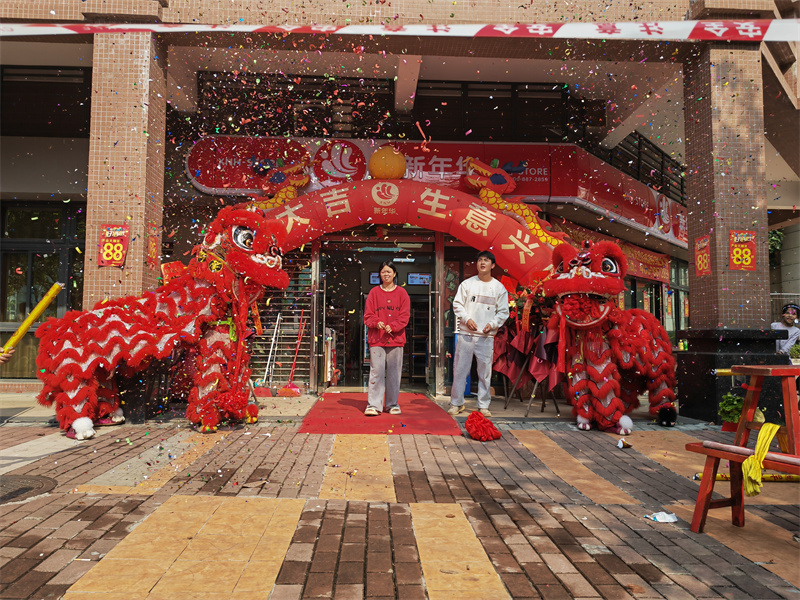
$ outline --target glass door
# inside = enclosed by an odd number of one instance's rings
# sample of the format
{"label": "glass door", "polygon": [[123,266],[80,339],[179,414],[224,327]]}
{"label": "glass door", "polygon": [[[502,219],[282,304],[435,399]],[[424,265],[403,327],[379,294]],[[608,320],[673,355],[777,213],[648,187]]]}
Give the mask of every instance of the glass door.
{"label": "glass door", "polygon": [[447,364],[447,354],[445,350],[445,299],[443,291],[446,286],[444,263],[444,233],[436,232],[434,239],[434,258],[433,271],[429,288],[429,315],[428,368],[427,379],[428,391],[431,396],[445,395],[445,372]]}

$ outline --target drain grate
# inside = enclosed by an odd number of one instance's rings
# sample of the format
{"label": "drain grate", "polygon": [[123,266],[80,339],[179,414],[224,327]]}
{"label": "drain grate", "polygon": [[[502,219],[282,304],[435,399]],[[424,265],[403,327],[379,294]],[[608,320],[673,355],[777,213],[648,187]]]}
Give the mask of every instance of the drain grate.
{"label": "drain grate", "polygon": [[54,479],[46,477],[40,476],[0,475],[0,505],[12,501],[20,501],[41,494],[46,493],[55,488],[58,482]]}

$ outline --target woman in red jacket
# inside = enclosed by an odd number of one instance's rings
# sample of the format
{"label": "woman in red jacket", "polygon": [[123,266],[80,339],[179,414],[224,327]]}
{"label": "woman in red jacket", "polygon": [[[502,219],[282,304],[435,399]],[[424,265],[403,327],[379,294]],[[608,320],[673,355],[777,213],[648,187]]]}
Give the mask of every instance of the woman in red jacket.
{"label": "woman in red jacket", "polygon": [[405,329],[410,319],[410,300],[407,292],[396,284],[397,269],[391,261],[381,262],[380,273],[381,284],[373,288],[368,295],[365,306],[364,322],[368,329],[367,339],[370,351],[370,371],[368,393],[368,405],[364,414],[368,416],[377,416],[384,408],[392,415],[402,414],[398,402],[403,358],[403,348],[406,342]]}

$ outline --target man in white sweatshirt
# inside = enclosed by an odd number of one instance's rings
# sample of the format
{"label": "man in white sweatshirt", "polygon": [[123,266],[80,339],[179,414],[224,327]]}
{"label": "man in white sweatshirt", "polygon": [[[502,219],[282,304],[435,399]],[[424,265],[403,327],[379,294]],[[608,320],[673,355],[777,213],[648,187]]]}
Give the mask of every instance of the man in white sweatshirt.
{"label": "man in white sweatshirt", "polygon": [[495,265],[495,257],[490,251],[483,251],[478,254],[477,261],[478,275],[467,279],[460,284],[452,304],[454,312],[458,320],[456,330],[458,337],[455,351],[450,406],[447,412],[452,415],[458,414],[464,410],[464,396],[466,380],[471,370],[473,355],[477,362],[477,371],[479,382],[477,403],[480,411],[484,416],[491,417],[489,407],[491,399],[490,392],[494,338],[497,331],[505,322],[509,316],[508,293],[502,284],[491,276],[492,269]]}

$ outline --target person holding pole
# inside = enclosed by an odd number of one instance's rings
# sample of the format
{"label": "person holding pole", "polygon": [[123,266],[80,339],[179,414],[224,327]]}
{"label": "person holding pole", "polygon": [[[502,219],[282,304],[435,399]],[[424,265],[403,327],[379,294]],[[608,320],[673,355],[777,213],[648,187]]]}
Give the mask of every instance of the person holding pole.
{"label": "person holding pole", "polygon": [[4,364],[10,361],[11,358],[16,349],[12,347],[6,351],[5,349],[0,349],[0,364]]}

